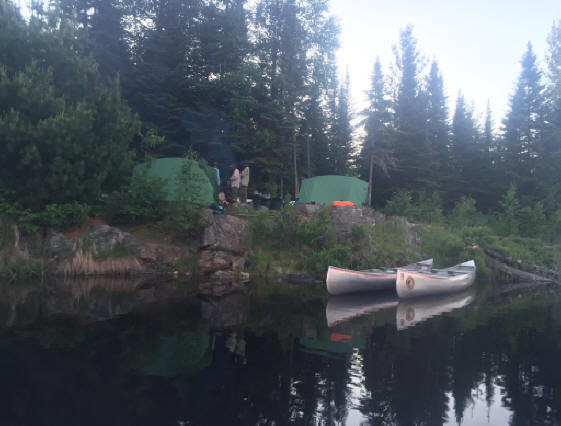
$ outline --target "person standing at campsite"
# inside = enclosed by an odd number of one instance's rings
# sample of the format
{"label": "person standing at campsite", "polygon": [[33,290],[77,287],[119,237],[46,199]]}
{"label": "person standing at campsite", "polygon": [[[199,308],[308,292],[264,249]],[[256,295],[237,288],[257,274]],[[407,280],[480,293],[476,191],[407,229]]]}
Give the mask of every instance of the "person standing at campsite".
{"label": "person standing at campsite", "polygon": [[215,169],[217,176],[217,183],[218,191],[220,191],[220,187],[221,183],[220,180],[220,171],[218,166],[216,162],[213,163],[213,168]]}
{"label": "person standing at campsite", "polygon": [[239,193],[240,181],[240,173],[238,169],[235,164],[231,164],[232,174],[229,180],[231,189],[232,191],[232,196],[234,200],[239,201],[238,197]]}
{"label": "person standing at campsite", "polygon": [[243,165],[244,167],[241,172],[240,192],[240,196],[241,202],[245,204],[247,201],[248,190],[249,178],[249,168],[246,162]]}

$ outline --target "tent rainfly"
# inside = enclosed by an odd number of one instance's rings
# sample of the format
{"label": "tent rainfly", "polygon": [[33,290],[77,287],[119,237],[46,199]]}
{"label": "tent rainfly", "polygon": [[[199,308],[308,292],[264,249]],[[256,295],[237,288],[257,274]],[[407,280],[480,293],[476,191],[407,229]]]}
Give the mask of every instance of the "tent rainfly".
{"label": "tent rainfly", "polygon": [[351,177],[331,175],[319,176],[302,180],[300,192],[299,203],[309,203],[313,202],[321,204],[330,204],[335,201],[350,201],[357,205],[361,205],[367,202],[368,196],[368,183],[357,178]]}

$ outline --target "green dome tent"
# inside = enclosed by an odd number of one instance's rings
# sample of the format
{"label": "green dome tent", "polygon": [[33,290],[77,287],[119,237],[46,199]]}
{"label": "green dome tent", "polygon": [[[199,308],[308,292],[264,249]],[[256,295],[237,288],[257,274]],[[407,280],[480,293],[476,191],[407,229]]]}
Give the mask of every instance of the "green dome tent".
{"label": "green dome tent", "polygon": [[[215,203],[217,199],[217,186],[216,171],[211,167],[203,165],[196,161],[183,158],[160,158],[147,163],[140,164],[135,167],[133,176],[146,171],[148,176],[159,177],[165,181],[165,201],[172,201],[177,200],[186,201],[207,207]],[[187,182],[186,189],[181,187],[182,178],[181,173],[183,167],[186,167],[185,180]]]}
{"label": "green dome tent", "polygon": [[352,177],[330,175],[325,176],[319,176],[302,180],[300,192],[299,203],[310,203],[312,202],[324,204],[330,204],[334,201],[350,201],[357,205],[361,205],[367,202],[368,196],[368,183],[359,179]]}

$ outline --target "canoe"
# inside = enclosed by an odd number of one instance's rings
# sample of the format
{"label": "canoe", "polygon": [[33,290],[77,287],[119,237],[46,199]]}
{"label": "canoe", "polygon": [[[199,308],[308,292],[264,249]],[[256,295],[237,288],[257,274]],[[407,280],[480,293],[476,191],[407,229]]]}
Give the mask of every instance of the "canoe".
{"label": "canoe", "polygon": [[[363,292],[389,290],[395,288],[397,268],[387,269],[382,268],[359,271],[355,271],[331,266],[328,267],[326,283],[328,292],[332,295],[340,295]],[[422,270],[430,271],[432,266],[432,259],[429,259],[402,267],[401,270],[421,271]]]}
{"label": "canoe", "polygon": [[379,292],[367,294],[354,294],[330,297],[326,306],[326,317],[328,326],[332,327],[339,324],[360,316],[367,315],[377,311],[397,306],[399,300],[393,291],[391,292]]}
{"label": "canoe", "polygon": [[433,269],[429,271],[415,271],[403,269],[397,269],[396,290],[399,298],[410,298],[414,297],[444,294],[462,291],[466,289],[473,284],[475,277],[476,269],[474,260],[471,260],[448,268],[439,270]]}
{"label": "canoe", "polygon": [[469,305],[475,299],[475,290],[469,287],[467,290],[457,293],[409,299],[403,299],[399,301],[396,312],[396,322],[397,330],[402,330],[416,325],[428,319]]}

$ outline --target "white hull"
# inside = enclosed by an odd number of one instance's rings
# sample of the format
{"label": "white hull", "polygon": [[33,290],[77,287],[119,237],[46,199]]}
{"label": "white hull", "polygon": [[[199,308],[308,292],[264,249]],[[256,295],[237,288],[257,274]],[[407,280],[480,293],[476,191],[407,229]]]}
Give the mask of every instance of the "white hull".
{"label": "white hull", "polygon": [[446,294],[455,292],[459,292],[466,289],[472,285],[475,279],[475,262],[472,260],[449,268],[440,270],[436,272],[413,271],[402,269],[397,269],[396,290],[399,298],[408,298],[433,295]]}
{"label": "white hull", "polygon": [[369,314],[380,310],[397,306],[398,300],[394,293],[388,294],[372,293],[374,294],[357,294],[331,297],[328,302],[326,308],[326,317],[329,328],[330,327],[357,317]]}
{"label": "white hull", "polygon": [[475,292],[472,288],[463,292],[454,294],[449,294],[442,296],[427,297],[415,299],[400,300],[399,304],[396,311],[396,323],[398,331],[414,326],[419,323],[428,319],[469,305],[474,299]]}
{"label": "white hull", "polygon": [[[377,269],[365,271],[354,271],[346,269],[329,266],[326,281],[328,292],[332,295],[341,295],[355,293],[389,290],[395,288],[396,278],[396,270],[391,270],[385,271]],[[432,258],[424,261],[404,267],[404,270],[421,270],[425,269],[430,270],[432,263]]]}

